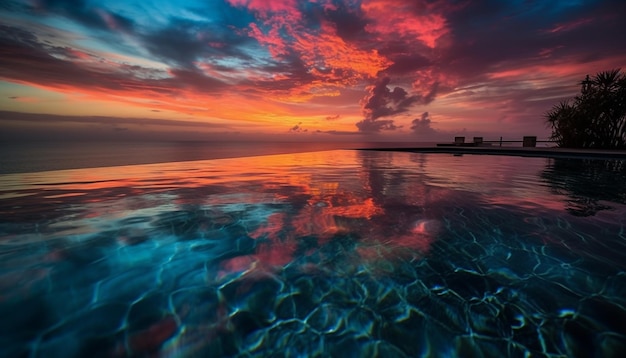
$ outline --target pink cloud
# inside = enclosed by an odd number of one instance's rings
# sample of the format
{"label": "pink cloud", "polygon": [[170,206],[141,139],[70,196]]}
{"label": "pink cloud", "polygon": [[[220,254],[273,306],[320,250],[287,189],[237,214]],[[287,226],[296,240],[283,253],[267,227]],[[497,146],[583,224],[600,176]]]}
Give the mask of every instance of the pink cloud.
{"label": "pink cloud", "polygon": [[[224,120],[259,118],[278,132],[286,132],[299,122],[312,133],[317,131],[344,133],[363,128],[373,131],[396,128],[395,133],[410,133],[411,120],[424,112],[432,113],[442,130],[467,127],[469,131],[481,130],[497,124],[529,122],[543,129],[542,114],[555,102],[573,95],[585,74],[622,66],[626,59],[617,35],[624,26],[618,15],[624,7],[616,2],[579,2],[549,9],[536,2],[504,3],[496,7],[484,2],[460,1],[454,5],[442,0],[309,0],[229,0],[225,3],[209,2],[207,8],[224,10],[205,13],[205,18],[174,19],[146,26],[144,21],[128,18],[107,7],[76,9],[63,2],[48,2],[40,16],[58,16],[85,32],[76,33],[51,27],[15,19],[0,28],[0,77],[5,81],[66,94],[67,98],[107,101],[119,109],[129,106],[141,107],[199,117],[211,116]],[[132,43],[138,50],[123,54],[107,53],[97,49],[127,48]],[[323,120],[330,114],[340,114],[342,121]],[[389,81],[383,86],[379,82],[387,77]],[[16,99],[10,105],[21,106]],[[93,42],[83,41],[89,35]]]}
{"label": "pink cloud", "polygon": [[288,45],[280,34],[280,25],[276,25],[272,26],[266,31],[261,30],[257,24],[251,23],[249,26],[249,35],[254,38],[262,45],[266,47],[270,53],[274,58],[280,58],[289,54]]}
{"label": "pink cloud", "polygon": [[442,11],[431,4],[420,1],[415,2],[378,0],[369,0],[363,2],[361,7],[365,14],[372,22],[367,25],[366,29],[380,40],[394,40],[412,38],[416,38],[422,43],[430,48],[434,48],[438,46],[439,39],[448,34],[450,30]]}
{"label": "pink cloud", "polygon": [[549,29],[546,30],[546,32],[551,33],[555,33],[569,31],[585,25],[590,23],[595,19],[589,18],[585,18],[581,19],[577,19],[573,21],[562,23],[557,24],[553,27]]}
{"label": "pink cloud", "polygon": [[297,13],[297,6],[298,2],[295,0],[227,0],[231,5],[241,7],[245,7],[252,11],[256,11],[261,13],[266,14],[270,12],[282,12]]}

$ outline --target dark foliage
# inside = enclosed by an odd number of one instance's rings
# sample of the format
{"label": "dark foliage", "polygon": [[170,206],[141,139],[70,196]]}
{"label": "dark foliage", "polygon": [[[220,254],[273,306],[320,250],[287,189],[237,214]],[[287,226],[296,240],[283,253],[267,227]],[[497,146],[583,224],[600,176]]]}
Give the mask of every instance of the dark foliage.
{"label": "dark foliage", "polygon": [[554,106],[546,115],[547,124],[551,127],[552,131],[551,139],[555,141],[559,147],[576,148],[621,149],[626,149],[626,74],[619,69],[597,73],[593,78],[587,77],[581,83],[581,93],[571,101],[564,101]]}
{"label": "dark foliage", "polygon": [[566,208],[569,213],[576,216],[592,216],[603,210],[611,210],[614,203],[626,204],[626,160],[604,160],[573,158],[553,158],[540,176],[547,182],[554,193],[564,195],[568,198]]}

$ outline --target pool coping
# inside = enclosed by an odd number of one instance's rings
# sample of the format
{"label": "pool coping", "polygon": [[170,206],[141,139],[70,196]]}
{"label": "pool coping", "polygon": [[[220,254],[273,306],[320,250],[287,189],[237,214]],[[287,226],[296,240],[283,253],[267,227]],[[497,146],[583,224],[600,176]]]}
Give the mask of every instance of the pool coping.
{"label": "pool coping", "polygon": [[477,154],[500,155],[534,157],[558,157],[581,158],[614,159],[626,159],[626,150],[602,150],[580,149],[558,148],[516,147],[458,147],[439,147],[381,148],[357,148],[357,150],[394,151],[420,153],[436,153],[459,154]]}

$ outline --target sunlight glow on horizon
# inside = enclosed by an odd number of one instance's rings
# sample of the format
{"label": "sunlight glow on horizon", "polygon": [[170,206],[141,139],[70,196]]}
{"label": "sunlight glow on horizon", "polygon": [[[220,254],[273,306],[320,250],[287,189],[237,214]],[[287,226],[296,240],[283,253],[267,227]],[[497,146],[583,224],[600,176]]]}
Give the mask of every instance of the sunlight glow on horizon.
{"label": "sunlight glow on horizon", "polygon": [[[365,0],[353,1],[323,0],[308,2],[294,1],[218,0],[209,4],[189,0],[175,3],[163,1],[144,8],[138,3],[130,2],[75,2],[10,0],[0,12],[0,43],[3,49],[0,58],[0,129],[27,139],[28,133],[82,123],[93,117],[135,119],[137,124],[127,123],[124,128],[132,134],[165,126],[172,132],[189,130],[190,123],[198,123],[196,130],[212,134],[239,132],[255,136],[279,135],[337,139],[338,134],[368,135],[391,140],[450,138],[459,133],[482,135],[548,135],[543,114],[561,100],[574,96],[584,76],[626,64],[626,51],[614,34],[626,32],[626,26],[617,14],[626,12],[626,5],[607,0],[577,2],[557,1],[548,9],[542,4],[505,4],[491,10],[478,3],[454,4],[445,1]],[[432,120],[414,124],[425,115]]]}

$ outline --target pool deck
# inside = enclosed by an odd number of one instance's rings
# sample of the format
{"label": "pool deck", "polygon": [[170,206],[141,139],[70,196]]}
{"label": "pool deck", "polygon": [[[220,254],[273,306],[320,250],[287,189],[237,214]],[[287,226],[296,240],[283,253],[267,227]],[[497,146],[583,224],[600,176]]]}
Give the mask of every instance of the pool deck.
{"label": "pool deck", "polygon": [[403,148],[364,148],[359,150],[397,151],[403,152],[426,153],[472,154],[507,155],[531,157],[562,157],[585,158],[626,159],[626,150],[603,150],[581,149],[558,148],[548,147],[498,147],[494,146],[474,147],[452,146],[438,147],[425,147]]}

